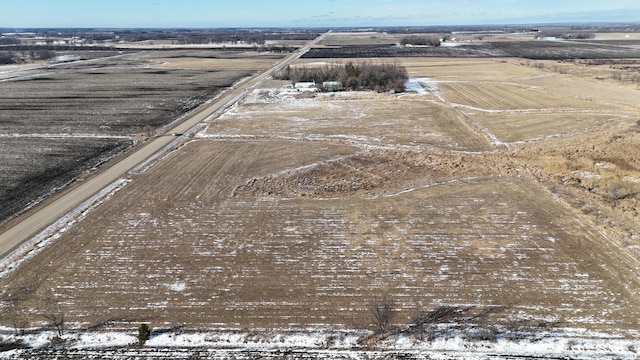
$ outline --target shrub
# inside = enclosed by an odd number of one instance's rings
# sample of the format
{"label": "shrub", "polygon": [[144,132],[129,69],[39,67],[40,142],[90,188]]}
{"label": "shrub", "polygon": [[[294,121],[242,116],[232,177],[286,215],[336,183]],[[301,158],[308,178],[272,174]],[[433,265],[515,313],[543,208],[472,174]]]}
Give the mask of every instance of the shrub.
{"label": "shrub", "polygon": [[58,336],[58,337],[62,337],[64,333],[65,321],[65,317],[64,313],[60,312],[53,312],[42,315],[51,322],[49,326],[56,329]]}
{"label": "shrub", "polygon": [[486,341],[495,342],[497,339],[497,335],[498,331],[494,328],[490,327],[484,327],[482,328],[470,329],[466,331],[466,339],[473,341]]}
{"label": "shrub", "polygon": [[47,49],[40,49],[32,52],[31,56],[33,60],[48,60],[56,57],[56,53],[54,51]]}
{"label": "shrub", "polygon": [[16,63],[16,61],[12,53],[7,51],[3,51],[1,52],[0,53],[0,65],[7,64],[12,64]]}
{"label": "shrub", "polygon": [[138,330],[138,344],[141,346],[145,344],[147,340],[149,340],[151,334],[151,330],[149,326],[148,325],[143,323],[139,325]]}
{"label": "shrub", "polygon": [[373,317],[377,330],[378,334],[383,334],[390,330],[391,322],[395,315],[395,303],[393,300],[386,298],[376,298],[368,301],[367,307]]}

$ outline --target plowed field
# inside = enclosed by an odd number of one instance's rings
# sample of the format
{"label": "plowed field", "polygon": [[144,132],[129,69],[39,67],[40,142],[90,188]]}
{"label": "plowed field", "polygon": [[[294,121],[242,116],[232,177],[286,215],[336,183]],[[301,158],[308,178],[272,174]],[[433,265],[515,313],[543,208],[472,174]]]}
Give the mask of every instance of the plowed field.
{"label": "plowed field", "polygon": [[374,199],[281,199],[273,197],[232,196],[232,189],[246,178],[339,158],[354,149],[317,143],[200,140],[191,144],[144,175],[60,239],[56,245],[45,250],[28,266],[38,268],[37,273],[14,272],[8,287],[34,280],[34,302],[24,303],[37,308],[48,290],[68,309],[68,318],[91,323],[112,319],[142,319],[156,323],[186,323],[199,326],[215,324],[238,327],[285,327],[315,324],[331,324],[349,327],[367,325],[366,301],[382,293],[392,294],[408,309],[416,297],[434,305],[444,303],[510,305],[505,314],[556,319],[579,325],[629,324],[628,315],[636,313],[635,291],[637,279],[625,285],[620,281],[635,271],[633,262],[618,252],[591,226],[538,185],[525,179],[488,177],[447,182]]}

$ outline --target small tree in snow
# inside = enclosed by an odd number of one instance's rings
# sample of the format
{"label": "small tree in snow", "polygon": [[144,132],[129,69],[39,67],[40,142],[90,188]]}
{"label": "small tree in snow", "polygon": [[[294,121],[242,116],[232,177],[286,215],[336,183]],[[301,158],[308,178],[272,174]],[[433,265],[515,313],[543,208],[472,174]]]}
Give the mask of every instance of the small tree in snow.
{"label": "small tree in snow", "polygon": [[151,332],[151,330],[149,326],[148,325],[143,323],[139,325],[138,330],[138,344],[141,346],[145,344],[147,340],[149,340]]}
{"label": "small tree in snow", "polygon": [[42,316],[50,322],[50,327],[55,328],[57,332],[60,337],[64,334],[65,318],[65,316],[63,312],[53,312],[44,314]]}
{"label": "small tree in snow", "polygon": [[392,320],[395,315],[395,303],[393,300],[386,298],[375,298],[370,300],[367,307],[374,319],[377,330],[379,334],[383,334],[390,330]]}

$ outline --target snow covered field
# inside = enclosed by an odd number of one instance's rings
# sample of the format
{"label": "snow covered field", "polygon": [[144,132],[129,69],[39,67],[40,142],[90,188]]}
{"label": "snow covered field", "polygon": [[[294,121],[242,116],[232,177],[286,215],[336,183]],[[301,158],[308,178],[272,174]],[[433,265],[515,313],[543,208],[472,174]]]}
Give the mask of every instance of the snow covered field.
{"label": "snow covered field", "polygon": [[178,359],[210,358],[215,359],[358,359],[466,359],[470,360],[528,358],[547,359],[637,359],[640,342],[586,331],[566,329],[542,332],[533,335],[529,339],[513,340],[502,338],[495,341],[475,341],[466,339],[460,334],[423,342],[409,336],[401,335],[387,339],[374,346],[362,346],[360,340],[370,334],[363,330],[344,331],[340,332],[323,330],[265,332],[255,331],[247,333],[233,330],[205,332],[153,332],[151,339],[142,347],[137,346],[136,332],[90,332],[65,334],[57,346],[49,346],[56,332],[42,332],[30,335],[1,335],[0,339],[5,343],[20,341],[29,349],[16,349],[0,353],[0,359],[62,358],[81,359],[155,359],[159,358]]}

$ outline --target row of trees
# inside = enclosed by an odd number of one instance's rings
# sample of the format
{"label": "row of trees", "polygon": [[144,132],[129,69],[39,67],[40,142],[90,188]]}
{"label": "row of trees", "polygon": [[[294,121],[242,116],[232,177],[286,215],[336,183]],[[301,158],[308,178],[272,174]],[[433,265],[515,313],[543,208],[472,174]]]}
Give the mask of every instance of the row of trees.
{"label": "row of trees", "polygon": [[[441,39],[440,37],[436,36],[426,36],[410,35],[412,36],[405,37],[401,40],[400,44],[404,46],[408,45],[429,46],[437,47],[441,45]],[[447,40],[449,36],[444,36],[442,40]]]}
{"label": "row of trees", "polygon": [[289,80],[293,83],[300,82],[313,82],[320,84],[326,81],[340,81],[345,90],[374,90],[380,92],[384,92],[392,90],[396,92],[401,92],[405,90],[404,85],[408,78],[408,74],[405,67],[397,63],[388,63],[376,64],[368,62],[356,63],[349,62],[345,65],[339,64],[330,64],[322,66],[318,66],[288,67],[273,76],[282,80]]}
{"label": "row of trees", "polygon": [[544,32],[535,36],[538,37],[553,37],[565,39],[570,40],[586,40],[595,38],[595,33],[585,32],[568,33],[548,32]]}
{"label": "row of trees", "polygon": [[[89,43],[102,43],[106,41],[117,41],[122,40],[130,42],[161,40],[172,40],[180,44],[234,43],[240,42],[262,44],[270,40],[313,40],[321,33],[316,29],[298,29],[294,30],[284,29],[222,29],[127,29],[107,31],[95,29],[33,29],[35,35],[47,39],[62,39],[67,38],[84,39]],[[21,40],[14,37],[1,37],[0,45],[21,45]]]}
{"label": "row of trees", "polygon": [[395,318],[398,313],[398,305],[394,300],[387,298],[373,298],[367,304],[367,308],[370,312],[375,330],[374,335],[361,339],[361,343],[374,343],[378,340],[399,334],[408,334],[414,336],[421,341],[432,341],[439,337],[451,335],[455,333],[462,334],[467,340],[482,341],[495,341],[500,336],[510,340],[518,340],[526,338],[539,331],[556,326],[558,322],[548,322],[544,320],[500,320],[500,314],[505,308],[501,306],[478,307],[472,306],[450,306],[444,305],[429,309],[420,301],[415,300],[409,325],[398,325],[394,323]]}
{"label": "row of trees", "polygon": [[31,50],[26,52],[6,51],[0,51],[0,65],[13,64],[18,64],[36,60],[48,60],[56,56],[55,52],[47,49],[39,49],[37,50]]}
{"label": "row of trees", "polygon": [[21,42],[19,39],[10,37],[0,37],[0,45],[14,45],[21,44]]}

